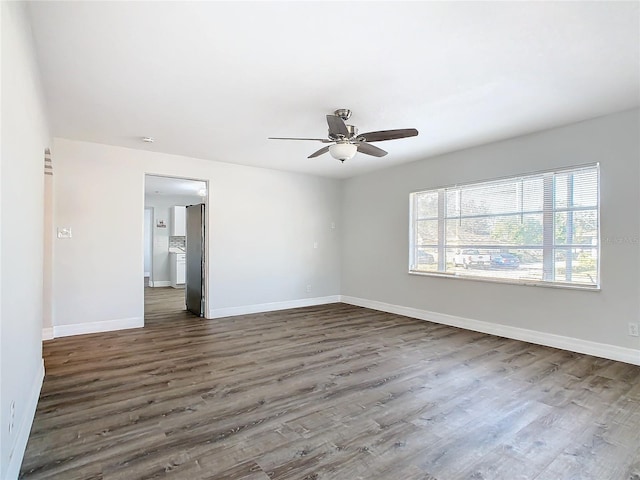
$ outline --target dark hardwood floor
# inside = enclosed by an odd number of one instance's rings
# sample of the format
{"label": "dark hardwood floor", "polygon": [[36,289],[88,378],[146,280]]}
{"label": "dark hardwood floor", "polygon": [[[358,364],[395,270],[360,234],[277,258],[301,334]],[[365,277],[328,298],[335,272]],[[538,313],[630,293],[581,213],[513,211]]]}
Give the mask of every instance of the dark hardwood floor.
{"label": "dark hardwood floor", "polygon": [[342,304],[337,304],[205,321],[183,311],[182,291],[147,288],[145,328],[64,338],[45,342],[46,376],[21,472],[23,479],[133,479],[320,480],[388,480],[525,479],[548,480],[640,480],[640,367],[472,332]]}

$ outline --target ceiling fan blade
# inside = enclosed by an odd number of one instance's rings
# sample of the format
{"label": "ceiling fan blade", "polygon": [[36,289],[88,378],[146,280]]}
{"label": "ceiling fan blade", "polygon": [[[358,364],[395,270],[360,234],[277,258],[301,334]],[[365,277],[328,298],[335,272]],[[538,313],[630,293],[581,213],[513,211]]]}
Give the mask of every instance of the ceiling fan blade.
{"label": "ceiling fan blade", "polygon": [[382,157],[389,153],[381,149],[376,146],[372,145],[362,142],[357,142],[357,148],[358,152],[359,152],[377,157]]}
{"label": "ceiling fan blade", "polygon": [[324,147],[313,153],[309,156],[306,158],[314,158],[319,156],[329,151],[329,147],[327,146]]}
{"label": "ceiling fan blade", "polygon": [[413,128],[409,129],[401,129],[378,131],[374,132],[370,132],[358,135],[358,139],[363,139],[368,142],[374,142],[388,140],[399,139],[418,135],[418,130]]}
{"label": "ceiling fan blade", "polygon": [[341,136],[345,138],[349,138],[350,136],[349,131],[346,126],[343,120],[339,117],[335,115],[326,115],[329,131],[330,136]]}
{"label": "ceiling fan blade", "polygon": [[268,137],[268,139],[287,140],[294,140],[315,141],[319,141],[323,143],[332,143],[332,141],[328,139],[310,138],[306,138],[280,137]]}

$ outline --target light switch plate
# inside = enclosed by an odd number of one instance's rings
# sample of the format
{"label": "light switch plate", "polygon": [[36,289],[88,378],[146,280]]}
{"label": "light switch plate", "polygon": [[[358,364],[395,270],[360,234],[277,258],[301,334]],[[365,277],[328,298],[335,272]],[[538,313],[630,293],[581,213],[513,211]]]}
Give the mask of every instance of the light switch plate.
{"label": "light switch plate", "polygon": [[57,230],[57,238],[62,239],[68,239],[72,238],[72,232],[70,227],[58,227]]}

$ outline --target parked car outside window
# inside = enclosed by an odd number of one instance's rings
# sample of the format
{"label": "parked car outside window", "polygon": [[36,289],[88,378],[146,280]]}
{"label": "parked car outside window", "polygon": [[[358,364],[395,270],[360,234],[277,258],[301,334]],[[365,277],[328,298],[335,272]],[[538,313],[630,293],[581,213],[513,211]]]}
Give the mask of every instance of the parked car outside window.
{"label": "parked car outside window", "polygon": [[520,263],[519,259],[515,255],[508,253],[499,253],[501,254],[491,255],[491,266],[498,268],[510,268],[514,269],[519,267]]}
{"label": "parked car outside window", "polygon": [[418,249],[417,256],[417,263],[420,264],[431,264],[435,263],[435,259],[433,255],[421,249]]}
{"label": "parked car outside window", "polygon": [[490,255],[481,253],[476,249],[465,249],[461,251],[459,249],[453,258],[453,262],[454,266],[462,266],[466,269],[470,266],[489,266],[491,260]]}

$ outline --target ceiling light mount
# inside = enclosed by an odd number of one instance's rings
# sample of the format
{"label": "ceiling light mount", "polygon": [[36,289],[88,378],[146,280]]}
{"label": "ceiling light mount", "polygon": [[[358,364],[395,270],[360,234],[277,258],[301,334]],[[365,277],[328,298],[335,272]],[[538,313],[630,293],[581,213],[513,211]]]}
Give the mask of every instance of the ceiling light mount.
{"label": "ceiling light mount", "polygon": [[357,145],[347,142],[339,142],[329,147],[329,152],[332,157],[343,162],[346,160],[349,160],[354,157],[357,151]]}
{"label": "ceiling light mount", "polygon": [[155,139],[152,137],[142,137],[142,141],[146,143],[154,143]]}
{"label": "ceiling light mount", "polygon": [[339,117],[344,121],[348,120],[351,116],[352,113],[350,109],[338,109],[334,111],[334,115]]}

